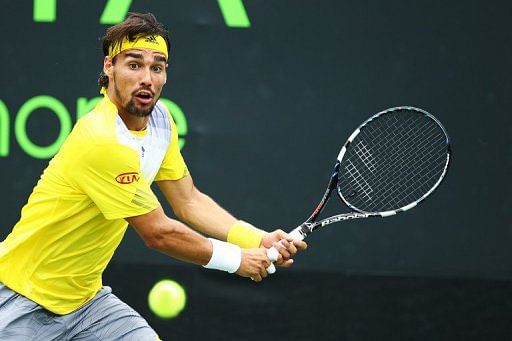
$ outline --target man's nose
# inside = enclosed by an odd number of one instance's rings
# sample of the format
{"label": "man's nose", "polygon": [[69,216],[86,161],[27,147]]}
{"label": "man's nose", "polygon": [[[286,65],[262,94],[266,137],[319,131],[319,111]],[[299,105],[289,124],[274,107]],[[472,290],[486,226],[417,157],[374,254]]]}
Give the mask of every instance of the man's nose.
{"label": "man's nose", "polygon": [[142,72],[140,81],[141,85],[145,85],[148,86],[152,85],[151,70],[148,68],[144,68]]}

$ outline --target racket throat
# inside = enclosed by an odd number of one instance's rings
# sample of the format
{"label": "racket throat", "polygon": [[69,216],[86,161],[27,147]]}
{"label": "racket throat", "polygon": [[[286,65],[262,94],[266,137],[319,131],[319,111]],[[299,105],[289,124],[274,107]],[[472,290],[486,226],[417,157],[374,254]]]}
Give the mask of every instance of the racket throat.
{"label": "racket throat", "polygon": [[290,233],[294,239],[304,240],[307,236],[313,232],[315,223],[309,222],[304,222]]}
{"label": "racket throat", "polygon": [[340,162],[336,161],[333,173],[330,178],[327,188],[320,202],[306,222],[299,227],[304,227],[303,231],[309,230],[314,225],[313,221],[318,217],[326,205],[327,201],[328,201],[331,194],[337,187],[338,183],[338,175],[340,166]]}

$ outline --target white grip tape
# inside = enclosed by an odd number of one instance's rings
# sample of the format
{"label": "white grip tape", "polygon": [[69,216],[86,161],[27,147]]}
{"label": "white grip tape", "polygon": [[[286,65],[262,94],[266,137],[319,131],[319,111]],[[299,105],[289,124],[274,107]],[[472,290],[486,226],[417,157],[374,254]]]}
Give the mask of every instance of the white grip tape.
{"label": "white grip tape", "polygon": [[266,270],[268,274],[274,274],[276,272],[276,268],[274,264],[272,262],[269,267]]}
{"label": "white grip tape", "polygon": [[305,238],[304,237],[299,231],[300,231],[300,228],[297,228],[295,229],[288,234],[294,239],[292,240],[297,240],[301,241]]}
{"label": "white grip tape", "polygon": [[271,262],[274,262],[278,260],[279,253],[276,248],[272,247],[267,250],[267,256]]}
{"label": "white grip tape", "polygon": [[[273,262],[277,261],[279,253],[277,249],[273,246],[267,250],[267,255],[269,259],[272,263],[266,270],[267,270],[268,274],[273,274],[276,272],[276,268]],[[300,231],[300,227],[298,227],[289,233],[289,234],[293,239],[294,240],[298,240],[300,241],[304,239],[304,236],[298,231]],[[282,245],[282,240],[278,242]]]}
{"label": "white grip tape", "polygon": [[266,269],[269,274],[272,274],[276,272],[276,269],[273,263],[273,262],[277,261],[279,253],[276,248],[272,246],[271,248],[267,249],[267,256],[272,263],[271,262],[270,266]]}

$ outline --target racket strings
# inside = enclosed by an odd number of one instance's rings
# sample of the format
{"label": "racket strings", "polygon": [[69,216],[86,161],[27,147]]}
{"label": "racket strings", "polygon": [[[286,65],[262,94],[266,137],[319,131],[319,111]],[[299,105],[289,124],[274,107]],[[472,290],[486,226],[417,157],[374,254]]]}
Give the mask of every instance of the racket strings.
{"label": "racket strings", "polygon": [[431,118],[420,112],[412,112],[408,110],[400,110],[378,116],[360,128],[360,133],[351,141],[343,158],[339,178],[339,191],[347,203],[360,210],[368,212],[379,212],[398,209],[411,203],[422,199],[437,183],[444,172],[447,161],[447,139],[443,129]]}
{"label": "racket strings", "polygon": [[352,181],[352,182],[356,184],[360,194],[365,196],[367,201],[372,199],[371,195],[373,191],[372,187],[371,187],[365,179],[363,175],[362,176],[352,162],[349,161],[347,165],[347,169],[348,175]]}
{"label": "racket strings", "polygon": [[[429,150],[420,135],[411,133],[413,126],[405,126],[403,133],[398,139],[397,129],[390,130],[393,132],[390,137],[386,137],[387,141],[395,142],[392,144],[386,143],[378,145],[382,149],[393,152],[387,155],[389,160],[387,169],[381,169],[381,177],[377,177],[375,181],[380,184],[384,183],[388,184],[392,184],[392,186],[381,187],[381,191],[379,193],[381,202],[388,202],[390,207],[400,207],[401,201],[412,202],[416,197],[411,198],[414,194],[417,184],[428,182],[425,178],[426,174],[420,174],[420,178],[409,177],[411,173],[411,169],[419,169],[431,161]],[[379,151],[385,156],[384,151]],[[425,130],[420,130],[420,132],[425,132]]]}
{"label": "racket strings", "polygon": [[[387,203],[387,208],[395,208],[400,207],[405,203],[409,203],[419,199],[417,193],[426,193],[425,189],[420,185],[425,184],[431,184],[437,173],[435,168],[425,168],[430,171],[424,171],[425,165],[429,165],[432,161],[436,161],[435,155],[432,155],[428,149],[419,147],[411,140],[404,136],[403,141],[410,143],[406,151],[400,144],[395,146],[396,150],[405,152],[398,152],[394,153],[389,156],[389,164],[392,166],[385,169],[380,169],[380,176],[375,178],[375,182],[379,184],[387,184],[387,186],[379,186],[380,190],[377,194],[373,209],[374,210]],[[411,150],[416,152],[406,153]],[[387,147],[384,144],[382,148]],[[415,174],[417,176],[410,176]]]}

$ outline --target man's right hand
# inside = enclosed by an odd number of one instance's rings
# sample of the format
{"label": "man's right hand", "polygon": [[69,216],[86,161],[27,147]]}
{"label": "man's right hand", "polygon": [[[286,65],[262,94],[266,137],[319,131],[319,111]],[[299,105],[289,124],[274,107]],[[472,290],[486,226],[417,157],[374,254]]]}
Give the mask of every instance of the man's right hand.
{"label": "man's right hand", "polygon": [[267,255],[267,249],[263,248],[253,248],[251,249],[242,249],[242,257],[240,266],[236,273],[243,277],[250,277],[253,281],[258,282],[262,281],[263,278],[267,277],[268,273],[266,269],[270,266],[271,262]]}

